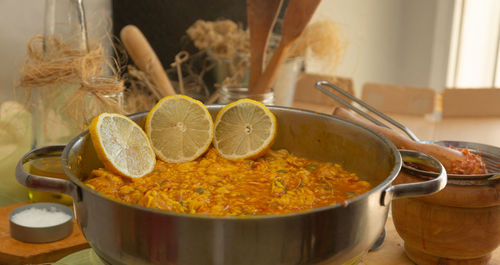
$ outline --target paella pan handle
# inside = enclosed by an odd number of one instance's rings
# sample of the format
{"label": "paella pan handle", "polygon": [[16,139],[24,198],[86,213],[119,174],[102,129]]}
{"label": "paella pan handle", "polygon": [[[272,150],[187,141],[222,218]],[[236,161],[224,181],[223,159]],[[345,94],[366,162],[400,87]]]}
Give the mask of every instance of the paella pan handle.
{"label": "paella pan handle", "polygon": [[384,206],[388,206],[392,199],[427,195],[435,193],[443,189],[447,183],[447,174],[443,165],[436,159],[426,154],[420,152],[409,150],[399,150],[400,153],[404,162],[410,162],[424,165],[439,169],[439,175],[435,178],[426,181],[415,183],[393,185],[384,190],[381,199],[381,204]]}
{"label": "paella pan handle", "polygon": [[74,200],[76,197],[77,187],[71,182],[67,180],[55,178],[40,176],[29,173],[25,171],[23,165],[33,160],[46,157],[52,157],[56,154],[61,154],[65,147],[65,145],[54,145],[50,146],[47,146],[31,150],[21,158],[16,167],[16,171],[15,173],[17,181],[21,184],[29,188],[49,192],[53,192],[64,193],[72,196]]}

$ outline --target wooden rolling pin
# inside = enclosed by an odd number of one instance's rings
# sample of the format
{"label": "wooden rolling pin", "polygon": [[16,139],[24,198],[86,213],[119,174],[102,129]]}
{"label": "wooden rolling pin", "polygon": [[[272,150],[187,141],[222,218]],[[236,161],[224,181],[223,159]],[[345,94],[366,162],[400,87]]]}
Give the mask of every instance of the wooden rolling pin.
{"label": "wooden rolling pin", "polygon": [[143,34],[135,25],[127,25],[120,31],[120,37],[127,51],[140,70],[146,73],[151,77],[154,84],[156,86],[155,91],[152,91],[158,99],[162,98],[169,95],[174,95],[176,93],[167,76],[161,63],[156,54]]}
{"label": "wooden rolling pin", "polygon": [[446,169],[453,168],[453,165],[456,165],[458,161],[463,162],[465,158],[461,152],[446,147],[433,144],[426,144],[414,141],[409,138],[398,133],[388,128],[382,127],[360,118],[351,113],[346,109],[340,107],[336,107],[333,113],[333,115],[349,120],[362,125],[378,132],[383,135],[396,145],[397,148],[418,151],[430,155],[440,161]]}

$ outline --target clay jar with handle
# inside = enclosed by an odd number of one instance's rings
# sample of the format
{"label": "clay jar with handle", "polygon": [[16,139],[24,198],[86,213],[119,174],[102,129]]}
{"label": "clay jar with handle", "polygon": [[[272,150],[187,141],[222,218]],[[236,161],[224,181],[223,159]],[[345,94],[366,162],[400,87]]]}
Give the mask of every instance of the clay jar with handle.
{"label": "clay jar with handle", "polygon": [[[491,256],[491,252],[495,250],[500,243],[500,179],[492,180],[485,179],[481,180],[454,179],[450,178],[446,187],[441,191],[433,195],[395,200],[392,205],[393,220],[397,231],[404,241],[405,252],[411,260],[420,265],[438,264],[443,265],[476,265],[487,264]],[[398,176],[394,183],[408,183],[425,181],[426,177],[416,174],[410,170],[403,170]]]}

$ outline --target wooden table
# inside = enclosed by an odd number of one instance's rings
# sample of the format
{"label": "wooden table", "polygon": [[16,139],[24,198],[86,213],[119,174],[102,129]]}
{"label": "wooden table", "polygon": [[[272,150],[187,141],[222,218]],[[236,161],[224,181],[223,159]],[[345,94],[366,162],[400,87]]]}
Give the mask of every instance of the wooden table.
{"label": "wooden table", "polygon": [[[426,118],[422,116],[396,115],[388,115],[411,130],[422,140],[455,140],[481,143],[496,146],[500,146],[500,117],[482,118],[452,118],[444,119],[438,122]],[[391,216],[390,215],[385,226],[386,232],[386,238],[382,247],[376,251],[370,252],[363,258],[360,264],[367,265],[410,265],[415,263],[408,259],[404,252],[403,241],[396,232]],[[295,102],[293,107],[316,111],[321,113],[332,114],[333,107],[326,107],[322,105],[309,104],[300,102]],[[500,247],[494,251],[490,264],[495,265],[500,264]]]}

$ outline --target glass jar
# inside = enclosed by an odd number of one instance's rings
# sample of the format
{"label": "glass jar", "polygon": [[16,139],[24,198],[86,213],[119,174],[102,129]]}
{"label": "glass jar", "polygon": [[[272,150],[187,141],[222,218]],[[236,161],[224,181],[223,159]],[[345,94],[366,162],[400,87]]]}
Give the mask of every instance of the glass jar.
{"label": "glass jar", "polygon": [[254,94],[248,94],[248,88],[238,87],[232,87],[222,86],[222,87],[217,90],[219,95],[217,103],[221,104],[227,104],[240,99],[247,98],[258,101],[266,105],[274,105],[274,92],[272,91],[266,93]]}
{"label": "glass jar", "polygon": [[[275,83],[274,82],[273,88],[275,99],[274,101],[275,105],[281,106],[292,107],[294,98],[296,86],[298,79],[300,73],[301,73],[304,63],[303,57],[295,57],[286,59],[284,63],[280,66]],[[311,84],[312,89],[313,84]]]}

